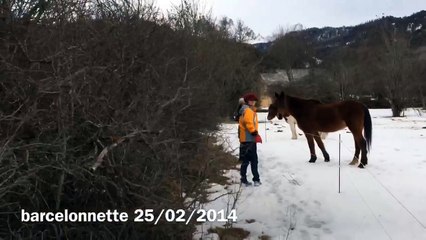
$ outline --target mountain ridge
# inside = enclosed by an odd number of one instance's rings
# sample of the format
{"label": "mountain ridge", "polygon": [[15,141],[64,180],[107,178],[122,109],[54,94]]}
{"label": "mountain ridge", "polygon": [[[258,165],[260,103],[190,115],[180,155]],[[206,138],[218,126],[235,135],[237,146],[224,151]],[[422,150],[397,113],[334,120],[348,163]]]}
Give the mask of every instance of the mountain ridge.
{"label": "mountain ridge", "polygon": [[[297,33],[317,50],[323,54],[327,54],[331,50],[340,47],[357,44],[374,37],[372,36],[382,29],[386,25],[391,24],[396,31],[405,33],[410,35],[410,41],[412,46],[415,47],[426,46],[426,10],[422,10],[409,16],[403,17],[386,16],[353,26],[310,28],[298,31]],[[273,42],[272,40],[268,42],[264,42],[252,44],[258,51],[265,53],[268,51]]]}

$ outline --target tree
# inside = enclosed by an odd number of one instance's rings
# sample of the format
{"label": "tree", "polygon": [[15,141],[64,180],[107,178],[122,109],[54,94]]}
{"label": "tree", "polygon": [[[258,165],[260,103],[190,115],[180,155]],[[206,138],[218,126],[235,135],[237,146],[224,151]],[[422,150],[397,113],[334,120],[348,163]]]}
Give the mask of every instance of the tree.
{"label": "tree", "polygon": [[272,45],[269,50],[268,55],[269,61],[275,63],[276,68],[282,68],[286,71],[289,81],[293,81],[294,79],[292,69],[297,67],[301,68],[306,66],[306,64],[312,63],[313,58],[312,49],[302,37],[300,33],[296,31],[288,32],[284,32],[281,28],[281,31],[276,35]]}
{"label": "tree", "polygon": [[410,41],[404,35],[397,32],[396,29],[390,28],[383,31],[383,39],[384,47],[379,50],[379,59],[377,63],[380,74],[379,79],[382,88],[382,92],[391,106],[393,116],[396,117],[401,116],[401,114],[409,102],[410,94],[413,88],[412,73],[413,73],[412,68],[414,61],[411,49],[410,48]]}
{"label": "tree", "polygon": [[323,61],[325,62],[323,65],[327,70],[330,77],[338,86],[338,89],[340,100],[343,100],[351,98],[355,95],[359,95],[359,88],[355,82],[357,70],[357,66],[356,64],[357,60],[356,53],[353,48],[346,47],[342,47],[344,48],[337,49],[326,59]]}
{"label": "tree", "polygon": [[247,26],[246,26],[242,20],[237,20],[237,25],[235,26],[234,37],[235,41],[242,43],[245,42],[252,40],[254,40],[256,37],[254,31]]}
{"label": "tree", "polygon": [[415,82],[416,95],[419,97],[421,105],[423,109],[426,109],[426,77],[425,79],[426,73],[426,59],[422,59],[422,57],[420,56],[415,58],[418,60],[414,63],[413,68],[414,68],[413,73],[414,77],[413,81]]}

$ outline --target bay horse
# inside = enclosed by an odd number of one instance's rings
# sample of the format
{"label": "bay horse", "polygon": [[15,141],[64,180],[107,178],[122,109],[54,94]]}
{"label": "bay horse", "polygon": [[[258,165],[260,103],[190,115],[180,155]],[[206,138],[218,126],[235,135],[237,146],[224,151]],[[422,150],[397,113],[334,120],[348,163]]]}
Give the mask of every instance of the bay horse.
{"label": "bay horse", "polygon": [[311,155],[309,162],[314,163],[316,159],[314,139],[323,154],[325,162],[329,162],[330,158],[320,137],[319,132],[332,132],[340,130],[346,127],[352,132],[355,144],[355,152],[354,157],[350,164],[354,165],[358,163],[360,151],[361,153],[361,162],[357,167],[362,168],[368,164],[367,154],[371,147],[372,139],[372,122],[370,112],[366,106],[359,102],[349,100],[328,104],[324,104],[316,100],[308,99],[304,99],[287,95],[282,92],[279,94],[275,92],[275,99],[268,109],[268,120],[272,119],[276,116],[280,118],[292,115],[296,119],[300,129],[304,132],[307,139]]}

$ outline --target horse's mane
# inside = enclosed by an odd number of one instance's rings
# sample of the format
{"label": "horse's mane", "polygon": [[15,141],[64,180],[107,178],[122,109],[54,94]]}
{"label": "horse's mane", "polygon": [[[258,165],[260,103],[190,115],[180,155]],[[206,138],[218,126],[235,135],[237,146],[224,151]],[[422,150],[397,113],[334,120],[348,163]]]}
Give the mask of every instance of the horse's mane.
{"label": "horse's mane", "polygon": [[307,101],[312,102],[318,104],[324,104],[322,102],[316,99],[307,99]]}
{"label": "horse's mane", "polygon": [[296,100],[293,102],[302,102],[314,104],[324,104],[320,101],[315,99],[307,99],[299,97],[292,96],[290,95],[286,95],[287,99]]}
{"label": "horse's mane", "polygon": [[311,111],[311,109],[322,104],[320,101],[313,99],[306,99],[298,97],[294,97],[289,95],[285,95],[285,101],[287,105],[287,108],[290,114],[295,116],[297,120],[298,115],[302,114],[302,115],[306,113]]}

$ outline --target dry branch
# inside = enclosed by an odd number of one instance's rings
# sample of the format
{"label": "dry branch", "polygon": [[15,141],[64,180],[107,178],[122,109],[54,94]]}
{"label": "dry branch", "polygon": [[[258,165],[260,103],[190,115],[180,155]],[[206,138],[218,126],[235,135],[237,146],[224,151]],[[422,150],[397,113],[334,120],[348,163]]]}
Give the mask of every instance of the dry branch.
{"label": "dry branch", "polygon": [[102,163],[103,162],[105,157],[108,153],[110,151],[122,143],[126,140],[133,138],[140,134],[148,134],[146,133],[153,134],[158,134],[161,132],[155,132],[147,130],[138,130],[140,131],[135,131],[125,136],[121,137],[113,137],[113,139],[114,143],[104,148],[98,156],[96,161],[92,167],[91,166],[91,170],[95,171]]}

